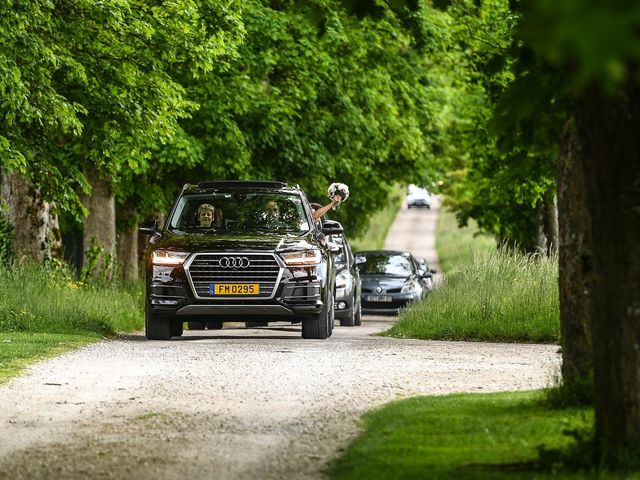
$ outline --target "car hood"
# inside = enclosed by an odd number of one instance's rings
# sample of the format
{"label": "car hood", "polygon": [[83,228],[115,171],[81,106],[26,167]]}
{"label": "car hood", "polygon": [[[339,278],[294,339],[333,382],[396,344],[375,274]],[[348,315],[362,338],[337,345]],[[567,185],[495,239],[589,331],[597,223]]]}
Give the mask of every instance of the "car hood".
{"label": "car hood", "polygon": [[409,277],[399,277],[380,275],[361,275],[362,287],[371,289],[375,291],[375,287],[379,286],[382,288],[383,292],[389,289],[394,288],[401,288]]}
{"label": "car hood", "polygon": [[176,235],[166,231],[159,240],[153,246],[153,250],[163,248],[173,250],[184,250],[190,252],[223,251],[288,251],[312,248],[317,245],[310,233],[300,236],[263,233],[264,232],[241,235]]}

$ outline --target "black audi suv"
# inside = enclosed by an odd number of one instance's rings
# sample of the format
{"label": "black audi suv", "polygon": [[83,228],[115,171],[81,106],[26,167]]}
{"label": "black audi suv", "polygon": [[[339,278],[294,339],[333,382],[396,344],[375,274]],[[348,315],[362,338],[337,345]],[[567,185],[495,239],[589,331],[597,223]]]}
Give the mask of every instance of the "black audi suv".
{"label": "black audi suv", "polygon": [[184,322],[207,325],[211,328],[221,328],[225,321],[245,321],[248,326],[263,325],[275,321],[302,322],[302,338],[326,339],[332,334],[334,319],[335,267],[333,257],[340,249],[325,236],[342,233],[342,226],[337,222],[326,221],[322,224],[313,220],[312,210],[303,191],[280,182],[254,181],[211,181],[183,187],[172,208],[162,229],[157,229],[157,222],[143,225],[140,231],[151,236],[146,254],[146,283],[145,336],[151,340],[165,340],[182,335]]}

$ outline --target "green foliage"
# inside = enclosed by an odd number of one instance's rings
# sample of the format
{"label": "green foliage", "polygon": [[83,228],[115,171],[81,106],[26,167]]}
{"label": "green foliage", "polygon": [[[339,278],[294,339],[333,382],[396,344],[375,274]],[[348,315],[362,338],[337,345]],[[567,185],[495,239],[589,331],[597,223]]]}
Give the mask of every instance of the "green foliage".
{"label": "green foliage", "polygon": [[6,217],[5,210],[6,212],[6,206],[3,199],[0,198],[0,266],[8,265],[12,257],[12,244],[11,240],[12,228]]}
{"label": "green foliage", "polygon": [[210,70],[218,57],[231,51],[243,34],[236,7],[225,2],[191,0],[180,2],[162,1],[156,5],[140,0],[38,2],[31,0],[11,0],[0,5],[0,39],[4,47],[0,57],[0,139],[1,163],[28,175],[46,195],[56,200],[61,207],[80,214],[77,190],[88,190],[81,170],[90,162],[117,179],[123,171],[139,172],[146,169],[151,151],[169,141],[178,129],[178,120],[188,115],[198,106],[187,98],[184,87],[174,77],[197,76]]}
{"label": "green foliage", "polygon": [[421,338],[454,340],[493,341],[558,342],[560,333],[559,304],[557,281],[557,259],[523,255],[503,248],[496,251],[495,243],[488,239],[474,236],[474,232],[467,228],[461,229],[457,228],[450,212],[444,210],[440,216],[437,229],[436,246],[446,273],[445,281],[423,301],[401,312],[398,322],[384,334],[404,338]]}
{"label": "green foliage", "polygon": [[16,265],[3,269],[0,285],[0,332],[17,332],[75,334],[91,334],[108,335],[118,331],[140,329],[142,324],[142,312],[141,293],[111,288],[94,288],[76,280],[69,270],[59,265],[52,264],[44,267],[32,265]]}
{"label": "green foliage", "polygon": [[331,467],[330,476],[335,479],[419,479],[558,479],[613,479],[636,478],[638,471],[619,473],[597,470],[588,464],[572,462],[571,458],[588,457],[590,451],[582,440],[589,439],[593,410],[587,407],[559,410],[550,408],[541,401],[539,392],[509,392],[509,393],[416,397],[392,403],[365,415],[363,433]]}
{"label": "green foliage", "polygon": [[543,258],[525,255],[503,249],[484,256],[476,255],[470,264],[458,266],[446,279],[442,285],[421,302],[409,307],[401,313],[398,322],[385,334],[400,337],[458,340],[525,342],[558,342],[560,337],[559,304],[557,282],[557,257]]}

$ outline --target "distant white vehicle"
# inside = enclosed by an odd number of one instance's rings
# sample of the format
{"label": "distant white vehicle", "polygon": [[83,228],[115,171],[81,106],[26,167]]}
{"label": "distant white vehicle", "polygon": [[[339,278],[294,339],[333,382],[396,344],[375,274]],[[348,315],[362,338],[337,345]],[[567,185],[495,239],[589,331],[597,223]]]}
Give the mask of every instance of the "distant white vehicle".
{"label": "distant white vehicle", "polygon": [[431,197],[428,191],[425,189],[412,184],[408,188],[408,193],[406,199],[408,209],[409,208],[418,207],[422,207],[431,208]]}

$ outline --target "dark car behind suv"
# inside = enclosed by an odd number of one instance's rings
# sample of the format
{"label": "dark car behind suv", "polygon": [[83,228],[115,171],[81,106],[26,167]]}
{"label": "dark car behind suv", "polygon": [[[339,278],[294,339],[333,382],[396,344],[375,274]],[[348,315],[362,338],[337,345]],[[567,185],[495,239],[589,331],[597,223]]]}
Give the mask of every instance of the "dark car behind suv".
{"label": "dark car behind suv", "polygon": [[[214,181],[184,186],[173,205],[164,228],[158,230],[155,223],[143,225],[140,231],[152,235],[146,255],[146,285],[145,336],[152,340],[165,340],[182,334],[183,321],[206,322],[221,328],[224,321],[242,321],[261,325],[271,321],[302,322],[302,338],[325,339],[331,335],[333,327],[335,278],[332,245],[324,236],[343,232],[339,222],[326,222],[321,226],[313,221],[312,210],[304,192],[280,182],[232,181]],[[202,211],[208,211],[209,221],[202,223]]]}

